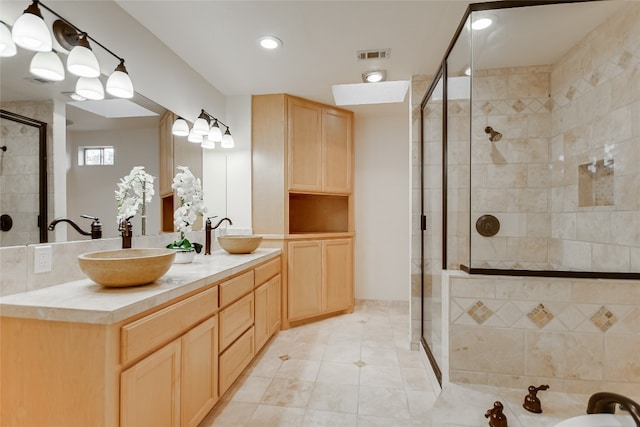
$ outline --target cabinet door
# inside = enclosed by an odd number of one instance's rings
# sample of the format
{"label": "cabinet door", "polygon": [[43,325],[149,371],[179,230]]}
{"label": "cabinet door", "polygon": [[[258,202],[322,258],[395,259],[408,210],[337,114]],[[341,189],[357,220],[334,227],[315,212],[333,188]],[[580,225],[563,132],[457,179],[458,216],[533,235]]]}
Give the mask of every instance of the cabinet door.
{"label": "cabinet door", "polygon": [[190,331],[182,337],[182,369],[181,410],[182,426],[197,426],[215,404],[218,399],[218,316],[213,316]]}
{"label": "cabinet door", "polygon": [[266,342],[269,337],[268,312],[268,296],[269,282],[268,282],[256,288],[254,297],[255,301],[255,322],[254,326],[255,330],[255,349],[257,353]]}
{"label": "cabinet door", "polygon": [[353,246],[352,239],[338,239],[324,241],[324,269],[325,273],[324,288],[324,310],[328,312],[345,309],[353,305]]}
{"label": "cabinet door", "polygon": [[347,112],[331,109],[323,108],[322,113],[322,149],[323,192],[351,193],[352,155],[352,116]]}
{"label": "cabinet door", "polygon": [[288,243],[288,319],[293,321],[315,315],[320,313],[322,309],[322,241],[295,241]]}
{"label": "cabinet door", "polygon": [[268,336],[270,337],[280,329],[281,317],[281,276],[277,275],[268,282],[268,297],[267,299],[268,303],[267,310],[268,332]]}
{"label": "cabinet door", "polygon": [[277,275],[259,287],[255,291],[255,346],[257,353],[268,340],[280,327],[280,319],[281,295],[280,291],[281,285],[281,276]]}
{"label": "cabinet door", "polygon": [[121,427],[171,427],[180,425],[180,416],[181,340],[179,339],[168,344],[123,372],[121,376]]}
{"label": "cabinet door", "polygon": [[313,191],[322,191],[322,159],[321,134],[322,108],[316,104],[295,98],[288,98],[288,126],[287,130],[288,150],[288,186],[289,190]]}

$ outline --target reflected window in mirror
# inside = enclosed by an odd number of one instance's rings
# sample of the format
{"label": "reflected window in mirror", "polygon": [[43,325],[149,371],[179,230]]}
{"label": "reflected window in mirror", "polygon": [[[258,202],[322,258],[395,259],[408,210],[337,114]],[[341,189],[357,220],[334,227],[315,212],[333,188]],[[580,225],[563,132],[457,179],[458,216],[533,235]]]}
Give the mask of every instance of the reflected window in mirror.
{"label": "reflected window in mirror", "polygon": [[108,165],[114,165],[115,150],[113,146],[83,146],[78,148],[78,165],[81,166]]}

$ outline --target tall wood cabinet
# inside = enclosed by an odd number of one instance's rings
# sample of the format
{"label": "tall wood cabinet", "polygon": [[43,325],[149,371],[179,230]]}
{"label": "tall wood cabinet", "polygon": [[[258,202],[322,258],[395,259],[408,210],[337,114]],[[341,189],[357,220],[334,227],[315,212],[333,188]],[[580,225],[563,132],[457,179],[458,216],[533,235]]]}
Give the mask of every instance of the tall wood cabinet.
{"label": "tall wood cabinet", "polygon": [[354,235],[353,194],[353,112],[285,94],[255,95],[252,99],[252,188],[253,228],[255,233],[264,235],[263,246],[281,247],[283,253],[282,300],[282,328],[330,314],[353,310],[353,243]]}

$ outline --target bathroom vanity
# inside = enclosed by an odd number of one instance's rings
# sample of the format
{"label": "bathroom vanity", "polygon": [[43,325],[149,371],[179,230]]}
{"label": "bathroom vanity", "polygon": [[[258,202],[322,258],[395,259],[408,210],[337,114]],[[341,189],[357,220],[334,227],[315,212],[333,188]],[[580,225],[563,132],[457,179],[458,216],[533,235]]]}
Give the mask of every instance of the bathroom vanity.
{"label": "bathroom vanity", "polygon": [[67,426],[197,426],[280,326],[281,255],[278,249],[259,249],[252,254],[232,255],[220,251],[211,256],[197,256],[192,264],[174,264],[166,275],[150,285],[127,288],[106,288],[86,279],[5,297],[1,304],[1,425],[22,426],[62,425]]}

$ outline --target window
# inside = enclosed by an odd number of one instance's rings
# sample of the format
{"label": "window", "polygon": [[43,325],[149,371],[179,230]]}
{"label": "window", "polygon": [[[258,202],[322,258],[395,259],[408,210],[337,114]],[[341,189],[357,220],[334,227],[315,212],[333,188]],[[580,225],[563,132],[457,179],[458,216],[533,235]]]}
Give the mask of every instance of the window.
{"label": "window", "polygon": [[103,147],[95,146],[78,147],[78,165],[85,165],[89,166],[96,165],[114,165],[114,148],[110,146]]}

